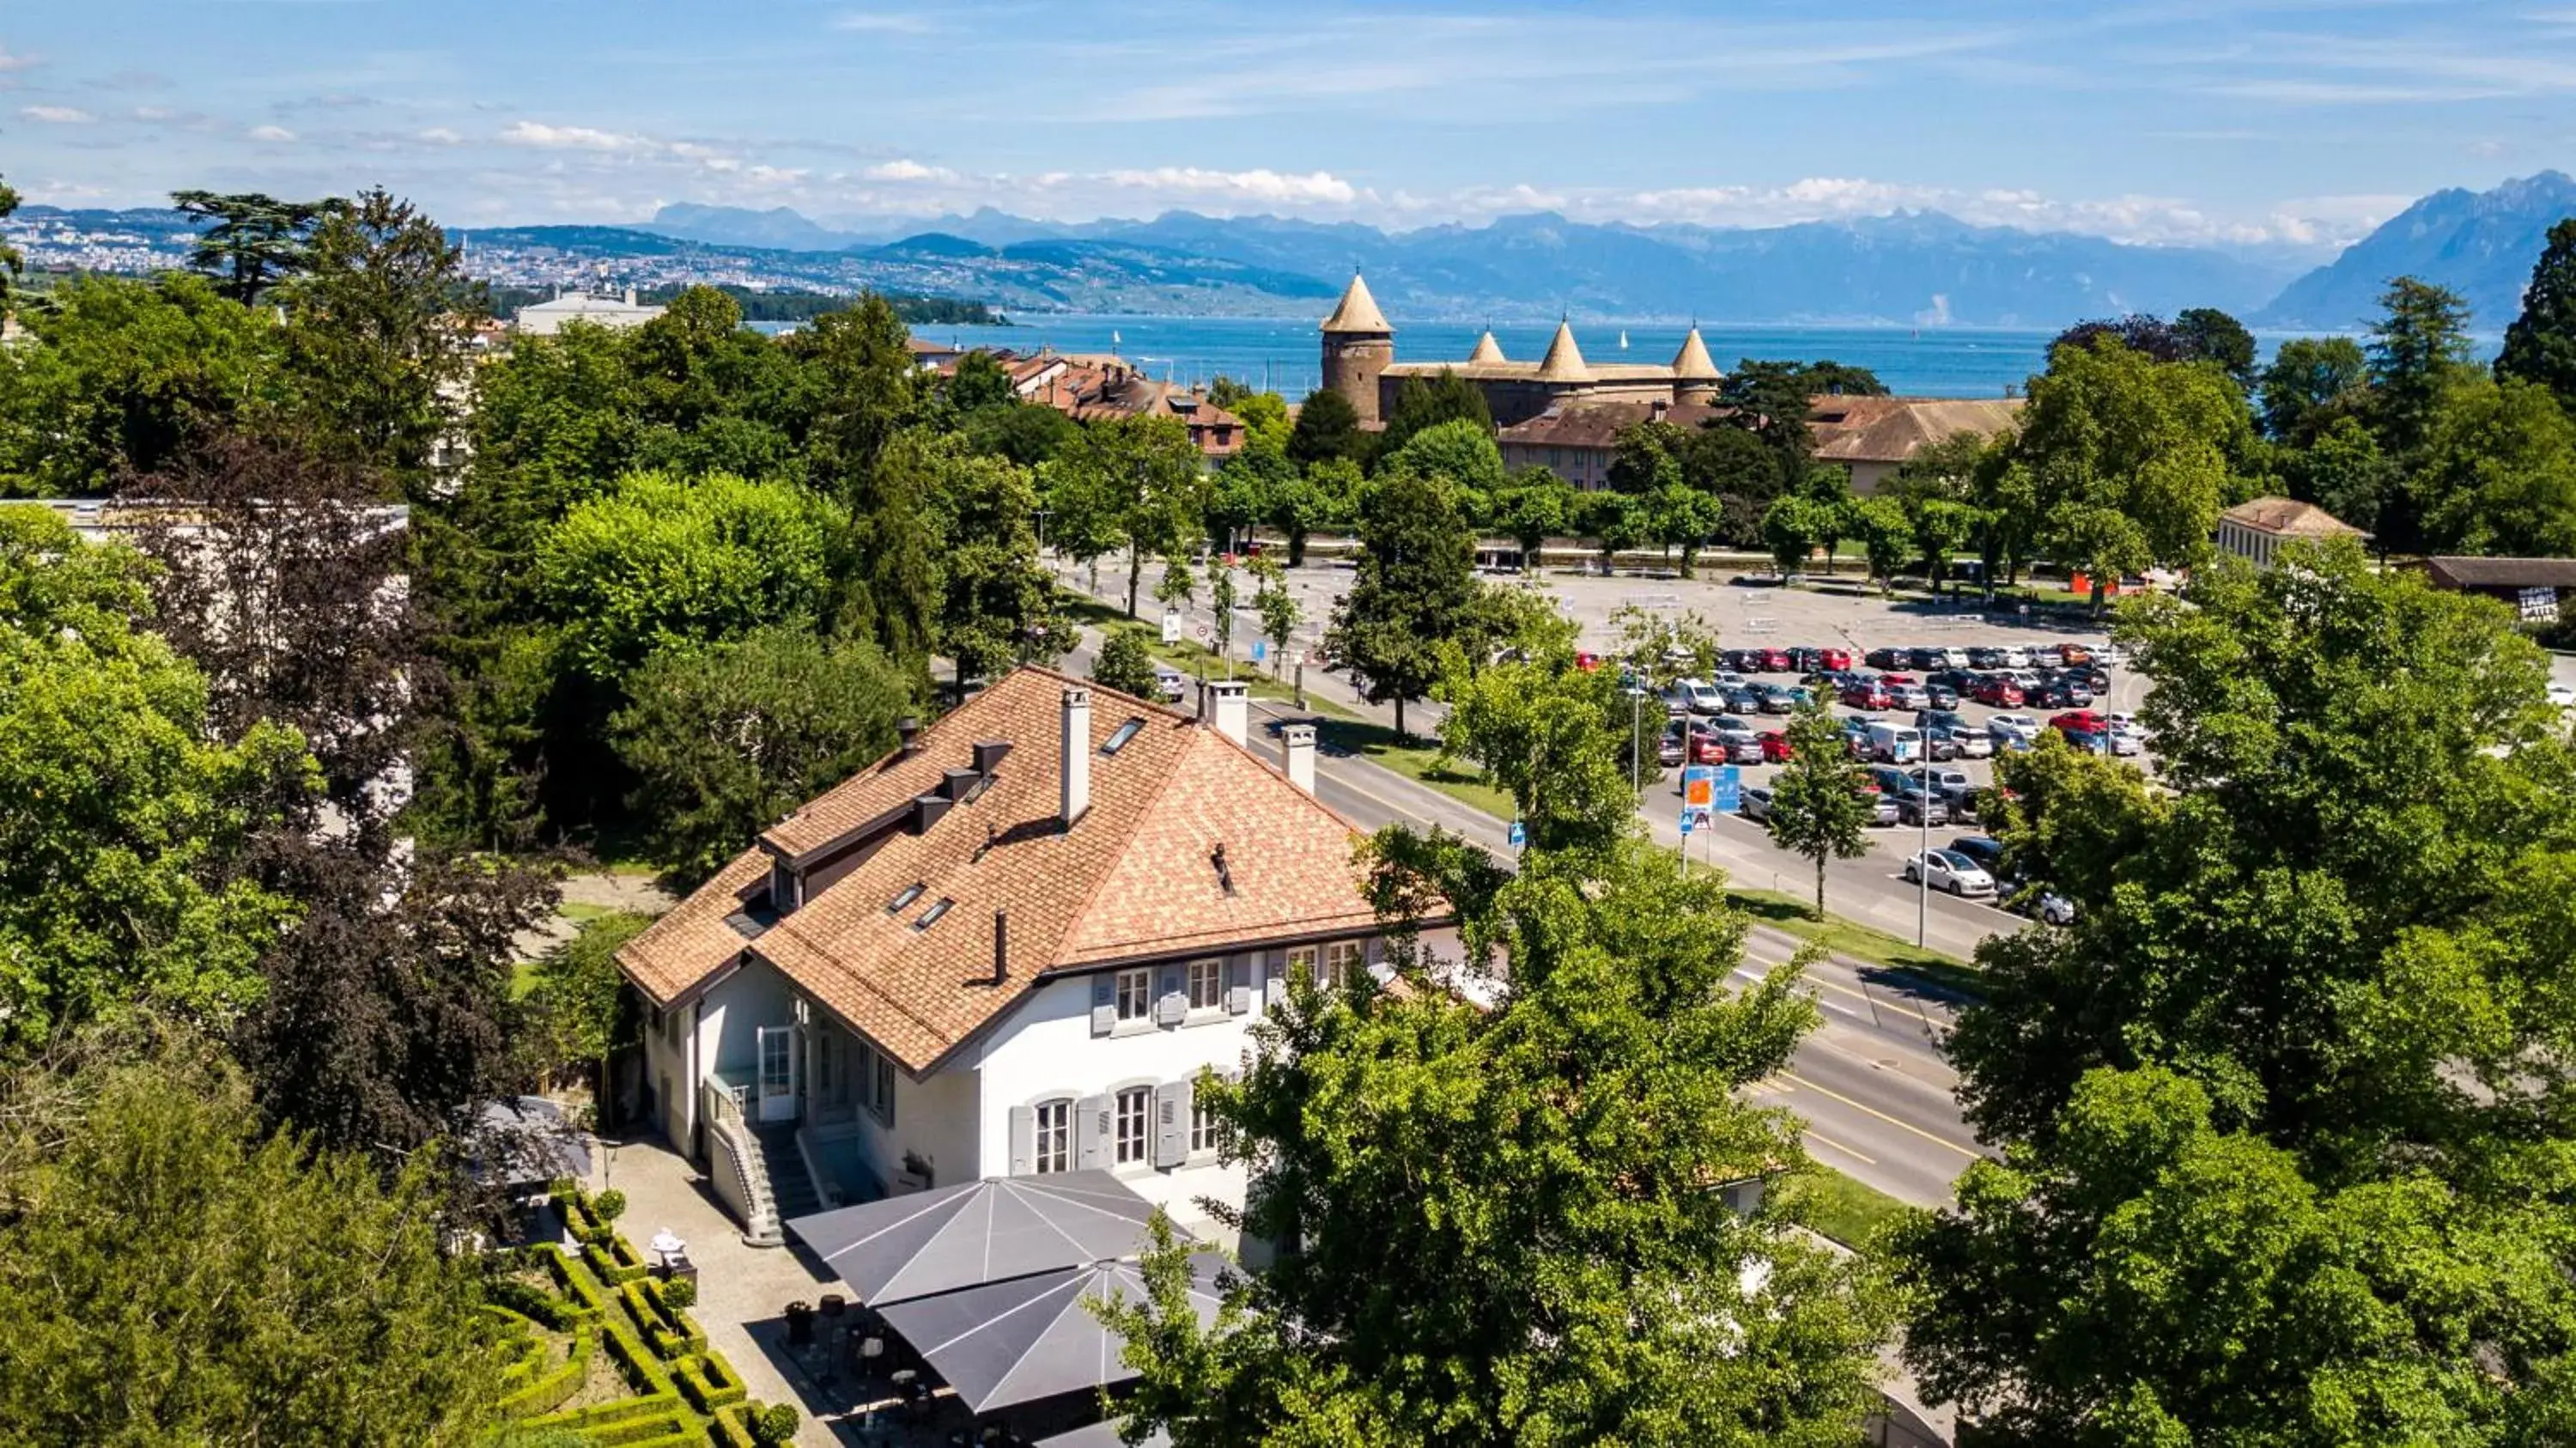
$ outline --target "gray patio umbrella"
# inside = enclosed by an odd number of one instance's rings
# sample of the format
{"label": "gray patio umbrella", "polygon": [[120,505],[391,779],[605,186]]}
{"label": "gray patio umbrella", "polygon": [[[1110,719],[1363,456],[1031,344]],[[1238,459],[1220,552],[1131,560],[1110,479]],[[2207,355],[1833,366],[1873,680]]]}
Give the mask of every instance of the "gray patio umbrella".
{"label": "gray patio umbrella", "polygon": [[[1084,1303],[1092,1297],[1131,1302],[1144,1300],[1147,1291],[1136,1263],[1105,1261],[898,1303],[879,1309],[883,1317],[949,1385],[968,1408],[976,1413],[1123,1381],[1136,1375],[1121,1360],[1124,1339],[1108,1331]],[[1220,1299],[1214,1280],[1223,1260],[1210,1252],[1191,1257],[1194,1280],[1190,1299],[1203,1324],[1214,1321]]]}
{"label": "gray patio umbrella", "polygon": [[785,1229],[825,1262],[864,1304],[872,1307],[1135,1254],[1144,1246],[1152,1205],[1106,1171],[1089,1170],[1029,1177],[993,1178],[814,1214],[785,1222]]}
{"label": "gray patio umbrella", "polygon": [[[1120,1436],[1120,1425],[1114,1421],[1089,1425],[1039,1440],[1034,1448],[1126,1448]],[[1139,1448],[1170,1448],[1171,1440],[1168,1433],[1158,1429],[1150,1434]]]}

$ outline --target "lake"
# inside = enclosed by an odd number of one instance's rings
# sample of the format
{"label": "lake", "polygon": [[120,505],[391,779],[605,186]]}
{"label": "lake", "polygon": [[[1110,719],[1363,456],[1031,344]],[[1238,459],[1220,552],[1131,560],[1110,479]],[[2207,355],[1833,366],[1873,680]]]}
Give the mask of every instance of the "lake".
{"label": "lake", "polygon": [[[1047,314],[1008,327],[924,326],[914,330],[924,339],[1031,352],[1046,344],[1066,353],[1116,352],[1151,375],[1187,384],[1225,375],[1299,399],[1320,384],[1318,318],[1280,319],[1065,315]],[[2004,396],[2042,368],[2053,332],[1948,328],[1926,329],[1706,325],[1701,333],[1720,369],[1733,371],[1738,360],[1833,361],[1869,368],[1897,394],[1971,399]],[[1627,324],[1627,349],[1620,349],[1621,323],[1577,323],[1577,341],[1591,362],[1666,363],[1676,353],[1687,328],[1667,323]],[[1398,361],[1464,360],[1483,328],[1474,323],[1405,321],[1395,319]],[[1543,355],[1555,327],[1543,324],[1496,326],[1496,338],[1509,358],[1532,361]]]}

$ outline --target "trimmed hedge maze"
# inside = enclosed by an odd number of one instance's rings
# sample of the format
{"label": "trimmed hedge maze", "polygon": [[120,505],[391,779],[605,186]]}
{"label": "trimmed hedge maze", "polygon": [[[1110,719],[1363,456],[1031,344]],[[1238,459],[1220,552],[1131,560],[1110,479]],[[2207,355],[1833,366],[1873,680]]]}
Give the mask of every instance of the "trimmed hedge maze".
{"label": "trimmed hedge maze", "polygon": [[497,1255],[486,1308],[502,1322],[504,1413],[526,1425],[568,1431],[597,1448],[759,1448],[771,1440],[758,1431],[771,1411],[749,1401],[744,1381],[687,1311],[671,1304],[639,1255],[577,1189],[559,1186],[554,1196],[582,1249],[577,1257],[547,1245]]}

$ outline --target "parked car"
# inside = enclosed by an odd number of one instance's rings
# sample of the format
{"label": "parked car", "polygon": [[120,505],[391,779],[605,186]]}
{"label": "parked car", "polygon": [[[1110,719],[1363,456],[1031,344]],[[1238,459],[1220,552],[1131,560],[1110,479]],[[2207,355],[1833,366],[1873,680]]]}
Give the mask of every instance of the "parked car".
{"label": "parked car", "polygon": [[1946,646],[1918,646],[1910,650],[1913,666],[1918,669],[1929,671],[1952,668],[1964,662],[1961,652]]}
{"label": "parked car", "polygon": [[2032,664],[2031,652],[2024,646],[2008,645],[2000,648],[2001,660],[1999,667],[2017,670],[2030,668]]}
{"label": "parked car", "polygon": [[2005,666],[2005,655],[2002,649],[1990,646],[1970,647],[1966,652],[1968,667],[1975,670],[1995,670]]}
{"label": "parked car", "polygon": [[1981,726],[1972,726],[1968,720],[1954,710],[1934,708],[1918,711],[1913,720],[1917,726],[1928,729],[1937,728],[1962,729],[1977,728],[1982,732]]}
{"label": "parked car", "polygon": [[1744,718],[1731,712],[1712,719],[1706,727],[1731,743],[1751,744],[1757,741],[1759,732],[1755,726]]}
{"label": "parked car", "polygon": [[1723,712],[1724,698],[1717,685],[1709,680],[1685,678],[1676,682],[1667,693],[1668,709],[1677,701],[1681,712],[1710,714]]}
{"label": "parked car", "polygon": [[2086,666],[2096,662],[2095,652],[2089,645],[2070,641],[2056,645],[2062,664],[2069,666]]}
{"label": "parked car", "polygon": [[2067,897],[2041,887],[2030,887],[2013,892],[2004,902],[2005,908],[2035,919],[2045,925],[2062,928],[2073,924],[2077,908]]}
{"label": "parked car", "polygon": [[1770,788],[1762,786],[1746,786],[1740,792],[1740,813],[1745,819],[1753,821],[1766,821],[1770,816],[1774,793]]}
{"label": "parked car", "polygon": [[1840,694],[1840,702],[1851,709],[1882,710],[1893,706],[1892,699],[1883,683],[1872,678],[1858,678],[1846,683]]}
{"label": "parked car", "polygon": [[2030,646],[2029,652],[2034,666],[2047,669],[2056,669],[2064,663],[2060,645],[2050,643]]}
{"label": "parked car", "polygon": [[1889,646],[1868,650],[1863,661],[1870,668],[1884,670],[1911,668],[1911,648]]}
{"label": "parked car", "polygon": [[1953,726],[1934,726],[1926,728],[1927,747],[1936,761],[1945,758],[1940,748],[1946,743],[1952,752],[1945,757],[1951,759],[1977,759],[1990,758],[1994,751],[1994,740],[1985,730],[1962,725]]}
{"label": "parked car", "polygon": [[1930,786],[1935,794],[1946,799],[1955,798],[1962,790],[1972,790],[1977,787],[1966,772],[1955,768],[1942,768],[1936,767],[1929,770],[1926,776]]}
{"label": "parked car", "polygon": [[2563,683],[2551,682],[2546,687],[2547,699],[2552,705],[2562,709],[2576,709],[2576,688]]}
{"label": "parked car", "polygon": [[2122,712],[2108,712],[2102,716],[2117,754],[2135,754],[2143,749],[2147,741],[2147,735],[2143,726],[2133,715]]}
{"label": "parked car", "polygon": [[2042,727],[2034,715],[2006,713],[1991,716],[1987,722],[1987,733],[2000,745],[2015,745],[2026,748],[2035,740]]}
{"label": "parked car", "polygon": [[1790,714],[1810,700],[1811,694],[1804,687],[1772,683],[1753,686],[1760,712],[1768,714]]}
{"label": "parked car", "polygon": [[2089,710],[2070,710],[2055,715],[2047,721],[2047,727],[2062,733],[2084,732],[2107,733],[2108,726],[2102,715]]}
{"label": "parked car", "polygon": [[2008,675],[1994,673],[1981,676],[1976,685],[1970,692],[1970,697],[1976,701],[1997,708],[2018,708],[2025,702],[2024,693],[2018,684]]}
{"label": "parked car", "polygon": [[1842,722],[1846,745],[1856,758],[1866,751],[1870,731],[1877,722],[1863,716],[1847,714]]}
{"label": "parked car", "polygon": [[2067,700],[2070,707],[2087,707],[2094,702],[2096,692],[2082,670],[2060,670],[2047,676],[2046,682],[2054,691]]}
{"label": "parked car", "polygon": [[1871,785],[1864,784],[1858,792],[1871,808],[1871,816],[1865,823],[1867,827],[1889,828],[1899,824],[1901,812],[1896,802],[1888,798]]}
{"label": "parked car", "polygon": [[1681,721],[1674,720],[1669,722],[1658,738],[1657,749],[1659,764],[1668,767],[1685,764],[1688,746],[1688,726]]}
{"label": "parked car", "polygon": [[1792,660],[1788,651],[1783,648],[1766,646],[1758,651],[1762,655],[1761,672],[1791,672],[1797,667]]}
{"label": "parked car", "polygon": [[1187,690],[1187,679],[1177,668],[1157,662],[1153,667],[1159,693],[1165,701],[1178,702],[1184,698]]}
{"label": "parked car", "polygon": [[1987,835],[1969,835],[1952,838],[1947,847],[1952,852],[1966,856],[2001,884],[2010,878],[2002,866],[2005,850],[2001,841]]}
{"label": "parked car", "polygon": [[1922,748],[1922,736],[1920,731],[1908,725],[1876,722],[1870,726],[1864,751],[1867,758],[1890,764],[1910,764],[1920,759]]}
{"label": "parked car", "polygon": [[1890,682],[1887,686],[1891,707],[1902,709],[1920,709],[1933,707],[1933,695],[1927,687],[1917,682],[1908,681],[1904,682]]}
{"label": "parked car", "polygon": [[1728,743],[1701,721],[1694,720],[1689,724],[1688,739],[1688,762],[1695,765],[1720,765],[1728,763]]}
{"label": "parked car", "polygon": [[1920,731],[1923,741],[1924,756],[1935,763],[1945,763],[1961,758],[1962,749],[1957,736],[1946,730],[1925,729]]}
{"label": "parked car", "polygon": [[1995,879],[1965,855],[1942,848],[1919,852],[1909,857],[1904,868],[1904,879],[1910,883],[1921,881],[1929,887],[1963,897],[1992,897],[1996,891]]}
{"label": "parked car", "polygon": [[1792,748],[1784,731],[1763,731],[1758,737],[1764,763],[1786,763],[1792,756]]}
{"label": "parked car", "polygon": [[1877,785],[1882,797],[1894,800],[1899,808],[1900,822],[1909,825],[1945,826],[1949,822],[1947,804],[1936,791],[1927,790],[1918,771],[1883,766],[1871,771],[1872,782]]}
{"label": "parked car", "polygon": [[1722,659],[1727,669],[1745,672],[1759,672],[1763,666],[1762,650],[1737,648],[1723,651]]}
{"label": "parked car", "polygon": [[[2077,687],[2053,677],[2044,677],[2023,688],[2023,702],[2027,707],[2047,709],[2064,709],[2078,706]],[[2091,698],[2089,691],[2083,691],[2082,703],[2089,703]]]}
{"label": "parked car", "polygon": [[1851,665],[1850,651],[1838,647],[1796,646],[1785,651],[1787,671],[1809,674],[1848,669]]}
{"label": "parked car", "polygon": [[1719,692],[1729,713],[1762,713],[1762,699],[1755,686],[1743,684],[1721,685]]}

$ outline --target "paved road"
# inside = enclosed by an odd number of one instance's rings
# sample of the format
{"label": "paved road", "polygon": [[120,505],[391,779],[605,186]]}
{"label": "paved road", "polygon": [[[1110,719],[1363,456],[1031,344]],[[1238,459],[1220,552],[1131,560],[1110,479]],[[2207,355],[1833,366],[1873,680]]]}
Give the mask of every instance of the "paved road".
{"label": "paved road", "polygon": [[[1921,1205],[1946,1204],[1954,1179],[1981,1151],[1952,1097],[1958,1080],[1940,1053],[1953,1013],[1939,989],[1864,962],[1837,956],[1811,961],[1807,987],[1825,1017],[1823,1026],[1800,1045],[1790,1072],[1761,1086],[1762,1100],[1789,1108],[1807,1123],[1806,1140],[1817,1158],[1903,1201]],[[1318,759],[1317,789],[1320,799],[1365,829],[1394,822],[1442,826],[1501,857],[1509,855],[1506,826],[1486,813],[1359,757],[1324,753]],[[1792,957],[1803,942],[1784,932],[1758,925],[1748,938],[1746,963],[1736,974],[1747,982]],[[1281,764],[1276,725],[1310,717],[1286,705],[1254,700],[1254,751]],[[1963,937],[2018,918],[1937,897],[1932,902],[1952,932]],[[1884,860],[1876,870],[1852,869],[1852,883],[1888,884]],[[1673,820],[1659,809],[1650,814],[1669,844],[1678,842]],[[1758,833],[1722,845],[1733,851],[1770,848]],[[1089,641],[1065,661],[1072,672],[1089,670]],[[1740,883],[1760,885],[1726,853],[1717,854]],[[1693,860],[1707,857],[1709,839],[1696,839]],[[1912,895],[1903,899],[1910,931]]]}

